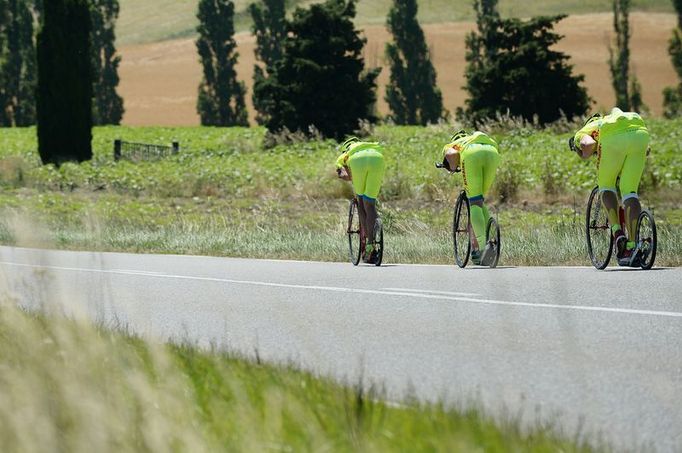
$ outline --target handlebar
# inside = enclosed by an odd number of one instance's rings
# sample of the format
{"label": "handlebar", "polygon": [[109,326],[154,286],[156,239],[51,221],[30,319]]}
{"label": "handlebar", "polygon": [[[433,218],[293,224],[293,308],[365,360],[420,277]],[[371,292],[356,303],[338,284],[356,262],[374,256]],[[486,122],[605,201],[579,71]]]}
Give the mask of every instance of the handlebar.
{"label": "handlebar", "polygon": [[[450,170],[442,163],[435,163],[435,167],[438,169],[447,169],[449,172]],[[461,167],[457,167],[454,171],[451,171],[451,173],[457,173],[461,172]]]}

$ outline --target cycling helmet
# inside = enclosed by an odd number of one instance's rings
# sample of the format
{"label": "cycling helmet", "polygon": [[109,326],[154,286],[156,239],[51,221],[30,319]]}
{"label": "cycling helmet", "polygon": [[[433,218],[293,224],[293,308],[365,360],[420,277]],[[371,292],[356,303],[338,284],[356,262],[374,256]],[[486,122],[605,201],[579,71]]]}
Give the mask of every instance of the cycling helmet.
{"label": "cycling helmet", "polygon": [[352,136],[350,136],[342,143],[341,148],[342,152],[346,152],[349,151],[351,145],[360,141],[358,137]]}
{"label": "cycling helmet", "polygon": [[463,129],[462,129],[457,132],[451,137],[451,142],[454,142],[459,139],[468,136],[466,135],[470,135]]}
{"label": "cycling helmet", "polygon": [[602,114],[600,113],[595,113],[592,115],[584,122],[583,127],[590,123],[594,121],[602,118]]}

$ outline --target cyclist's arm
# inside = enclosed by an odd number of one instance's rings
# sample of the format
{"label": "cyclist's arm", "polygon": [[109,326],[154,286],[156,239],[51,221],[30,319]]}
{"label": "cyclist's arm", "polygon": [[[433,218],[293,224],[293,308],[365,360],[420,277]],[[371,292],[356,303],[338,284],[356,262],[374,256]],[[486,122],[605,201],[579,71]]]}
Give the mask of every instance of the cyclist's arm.
{"label": "cyclist's arm", "polygon": [[576,133],[574,137],[574,141],[582,152],[579,156],[584,160],[585,160],[592,156],[597,150],[599,137],[599,122],[595,121],[585,126]]}
{"label": "cyclist's arm", "polygon": [[445,156],[444,156],[447,161],[449,165],[450,171],[455,171],[455,169],[459,168],[461,159],[460,158],[460,153],[453,147],[446,147],[445,151]]}
{"label": "cyclist's arm", "polygon": [[351,180],[350,171],[346,164],[347,163],[348,153],[346,152],[339,156],[336,162],[337,174],[339,178],[347,181]]}
{"label": "cyclist's arm", "polygon": [[345,167],[348,157],[348,152],[341,154],[338,158],[336,162],[336,166],[337,170]]}
{"label": "cyclist's arm", "polygon": [[588,159],[596,152],[598,144],[590,135],[584,135],[581,139],[579,144],[581,152],[580,157],[584,160]]}

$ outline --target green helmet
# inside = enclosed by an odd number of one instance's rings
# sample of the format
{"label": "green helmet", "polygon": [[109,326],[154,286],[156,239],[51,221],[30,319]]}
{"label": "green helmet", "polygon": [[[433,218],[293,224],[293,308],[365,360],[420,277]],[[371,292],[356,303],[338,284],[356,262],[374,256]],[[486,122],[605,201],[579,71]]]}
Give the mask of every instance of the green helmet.
{"label": "green helmet", "polygon": [[602,114],[600,113],[595,113],[592,115],[584,122],[583,127],[590,123],[594,121],[602,118]]}
{"label": "green helmet", "polygon": [[454,142],[459,139],[468,136],[466,135],[470,135],[463,129],[461,129],[453,135],[452,134],[451,141],[452,142]]}
{"label": "green helmet", "polygon": [[342,143],[341,148],[342,151],[345,152],[349,151],[351,145],[360,141],[358,137],[352,136],[350,136]]}

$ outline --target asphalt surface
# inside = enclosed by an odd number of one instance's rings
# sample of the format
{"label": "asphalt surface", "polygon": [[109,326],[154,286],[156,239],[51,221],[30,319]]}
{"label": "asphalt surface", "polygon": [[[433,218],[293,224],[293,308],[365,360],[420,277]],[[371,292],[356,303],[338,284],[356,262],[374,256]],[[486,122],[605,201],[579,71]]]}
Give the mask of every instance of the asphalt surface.
{"label": "asphalt surface", "polygon": [[288,362],[353,384],[362,379],[383,386],[390,400],[409,395],[456,404],[477,404],[499,417],[517,416],[525,423],[550,422],[567,433],[600,436],[618,448],[654,447],[657,451],[682,451],[682,269],[655,269],[649,272],[614,269],[602,272],[589,268],[542,268],[458,269],[453,266],[389,265],[379,268],[346,264],[250,260],[200,257],[61,252],[0,247],[0,293],[6,293],[26,306],[55,306],[154,337],[196,341],[199,345],[216,345],[273,362]]}

